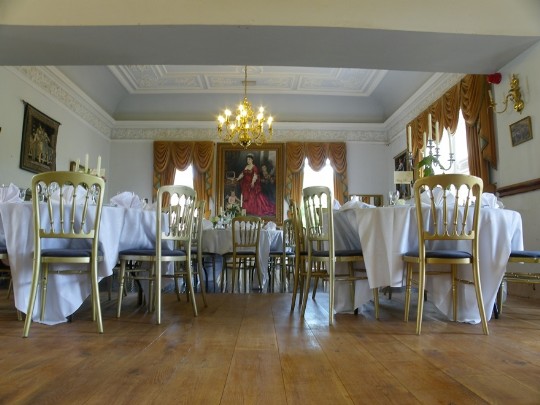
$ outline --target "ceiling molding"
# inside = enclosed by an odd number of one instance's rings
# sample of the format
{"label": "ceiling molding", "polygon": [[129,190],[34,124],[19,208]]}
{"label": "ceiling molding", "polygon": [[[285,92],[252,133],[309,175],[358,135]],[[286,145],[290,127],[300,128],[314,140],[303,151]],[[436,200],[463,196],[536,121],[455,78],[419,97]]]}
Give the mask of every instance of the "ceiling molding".
{"label": "ceiling molding", "polygon": [[53,67],[45,67],[21,66],[11,69],[34,85],[59,102],[81,119],[90,125],[107,138],[111,138],[112,129],[114,125],[114,120],[103,110],[57,69]]}

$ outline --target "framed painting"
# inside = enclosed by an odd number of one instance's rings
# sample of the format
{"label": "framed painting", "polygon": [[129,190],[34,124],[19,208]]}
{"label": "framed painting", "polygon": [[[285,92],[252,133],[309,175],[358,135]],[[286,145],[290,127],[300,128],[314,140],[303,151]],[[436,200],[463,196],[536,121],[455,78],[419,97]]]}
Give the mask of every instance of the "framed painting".
{"label": "framed painting", "polygon": [[394,180],[396,191],[399,191],[399,198],[406,199],[411,198],[411,184],[413,181],[413,172],[408,157],[408,153],[406,149],[394,157]]}
{"label": "framed painting", "polygon": [[532,139],[531,117],[528,116],[510,125],[510,130],[512,146],[514,147],[520,144]]}
{"label": "framed painting", "polygon": [[284,144],[276,143],[270,143],[259,146],[251,146],[247,149],[230,144],[220,143],[217,146],[218,161],[216,178],[217,182],[216,213],[230,211],[237,206],[243,214],[260,216],[266,221],[271,221],[281,226],[283,220],[283,201],[284,169],[283,150]]}
{"label": "framed painting", "polygon": [[61,124],[25,102],[25,107],[22,138],[20,162],[20,168],[35,173],[39,173],[56,170],[56,149],[58,129]]}

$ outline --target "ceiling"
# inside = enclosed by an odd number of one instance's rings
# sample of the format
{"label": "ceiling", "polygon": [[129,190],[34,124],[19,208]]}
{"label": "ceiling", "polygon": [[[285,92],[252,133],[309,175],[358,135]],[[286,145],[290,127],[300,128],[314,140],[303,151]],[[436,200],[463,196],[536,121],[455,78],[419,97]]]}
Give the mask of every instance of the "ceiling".
{"label": "ceiling", "polygon": [[[413,72],[363,69],[257,66],[248,66],[248,98],[254,107],[262,105],[280,122],[379,123],[384,122],[434,74],[427,72]],[[242,100],[244,89],[244,66],[189,66],[167,65],[123,65],[119,66],[62,66],[56,67],[117,121],[213,121],[219,112],[226,107],[232,109]]]}
{"label": "ceiling", "polygon": [[[0,66],[52,66],[75,89],[80,89],[116,122],[166,122],[187,121],[212,122],[224,107],[233,108],[243,97],[244,65],[248,65],[248,97],[254,106],[263,105],[275,117],[277,129],[280,122],[321,123],[348,123],[385,124],[412,97],[443,74],[494,73],[540,40],[540,30],[533,27],[532,34],[521,30],[519,24],[493,30],[489,26],[484,31],[436,32],[388,29],[299,26],[223,25],[138,25],[82,26],[17,25],[3,24],[0,16]],[[540,12],[537,4],[529,3],[531,19]],[[485,25],[487,21],[471,18],[470,27]]]}

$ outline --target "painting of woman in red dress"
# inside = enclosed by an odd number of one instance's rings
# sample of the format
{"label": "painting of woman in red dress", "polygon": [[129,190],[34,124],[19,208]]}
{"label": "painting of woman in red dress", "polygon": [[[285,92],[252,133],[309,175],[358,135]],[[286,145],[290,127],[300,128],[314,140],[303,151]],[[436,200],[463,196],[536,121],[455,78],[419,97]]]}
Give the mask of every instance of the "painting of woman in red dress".
{"label": "painting of woman in red dress", "polygon": [[275,203],[270,200],[263,192],[262,194],[261,182],[259,170],[254,163],[254,156],[251,154],[247,154],[246,159],[247,163],[243,170],[235,180],[240,184],[242,208],[246,210],[246,214],[261,216],[272,216],[276,214],[276,210]]}

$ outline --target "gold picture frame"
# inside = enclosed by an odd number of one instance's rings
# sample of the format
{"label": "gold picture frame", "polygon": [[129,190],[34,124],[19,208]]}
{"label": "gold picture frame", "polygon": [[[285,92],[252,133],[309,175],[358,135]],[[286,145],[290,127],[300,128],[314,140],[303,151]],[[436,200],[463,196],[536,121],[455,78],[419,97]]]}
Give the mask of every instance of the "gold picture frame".
{"label": "gold picture frame", "polygon": [[[283,222],[284,157],[283,157],[284,143],[270,143],[259,146],[251,146],[247,149],[230,144],[217,143],[217,156],[218,160],[216,178],[217,182],[216,212],[220,213],[227,209],[227,205],[234,200],[238,203],[247,215],[258,215],[266,221],[271,221],[280,226]],[[248,155],[252,155],[254,169],[248,170]]]}
{"label": "gold picture frame", "polygon": [[56,149],[58,130],[60,123],[35,108],[28,103],[24,102],[25,107],[21,147],[20,164],[20,168],[35,173],[47,172],[56,170]]}
{"label": "gold picture frame", "polygon": [[514,123],[509,126],[510,130],[511,140],[513,148],[514,147],[532,139],[532,131],[531,118],[532,117],[528,116]]}

